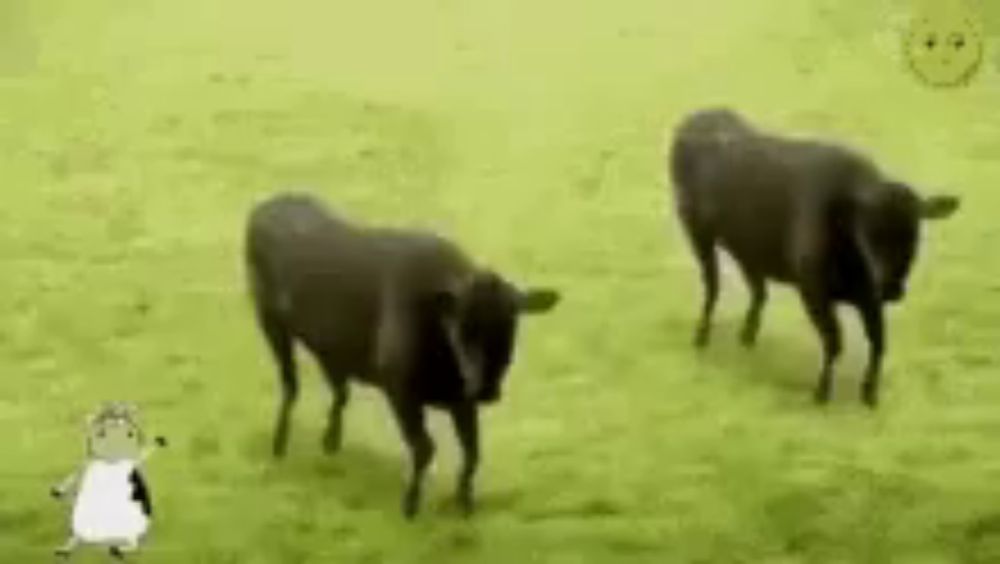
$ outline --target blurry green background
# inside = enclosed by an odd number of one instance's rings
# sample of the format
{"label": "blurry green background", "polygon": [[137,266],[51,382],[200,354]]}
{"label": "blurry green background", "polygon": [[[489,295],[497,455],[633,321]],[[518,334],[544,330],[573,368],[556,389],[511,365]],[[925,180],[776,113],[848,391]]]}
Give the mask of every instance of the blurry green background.
{"label": "blurry green background", "polygon": [[[66,537],[68,509],[48,498],[48,487],[83,461],[83,419],[101,400],[126,399],[140,404],[148,432],[167,434],[172,446],[154,456],[147,470],[157,515],[142,563],[462,562],[939,563],[1000,561],[1000,267],[996,253],[1000,127],[1000,79],[992,63],[966,89],[925,89],[899,57],[907,2],[802,0],[581,0],[244,1],[230,0],[0,0],[0,562],[43,562]],[[275,371],[253,323],[244,287],[240,249],[245,216],[255,201],[287,187],[312,187],[337,208],[366,222],[433,227],[519,282],[558,285],[566,298],[553,314],[527,322],[504,402],[485,415],[478,515],[464,522],[451,504],[457,449],[445,417],[432,418],[439,451],[419,520],[407,525],[398,514],[404,464],[402,445],[379,395],[358,387],[347,415],[344,452],[331,459],[319,447],[330,394],[308,359],[288,459],[276,464],[268,452],[277,393]],[[857,400],[865,349],[854,315],[843,315],[849,338],[832,405],[821,411],[809,403],[820,348],[791,291],[775,290],[758,350],[747,354],[735,342],[747,295],[738,277],[727,275],[713,348],[699,356],[689,347],[700,293],[692,259],[672,215],[664,175],[664,135],[687,111],[727,103],[768,128],[843,140],[870,152],[887,170],[928,191],[950,191],[965,199],[960,214],[928,231],[906,304],[892,312],[883,408],[871,414]],[[77,562],[103,562],[105,555],[84,549]]]}

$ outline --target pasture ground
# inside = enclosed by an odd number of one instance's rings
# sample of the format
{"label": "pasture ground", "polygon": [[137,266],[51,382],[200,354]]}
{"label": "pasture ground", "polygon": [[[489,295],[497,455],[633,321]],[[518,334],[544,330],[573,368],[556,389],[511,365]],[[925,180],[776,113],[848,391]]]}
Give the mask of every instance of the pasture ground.
{"label": "pasture ground", "polygon": [[[106,398],[138,401],[150,432],[167,434],[172,446],[153,457],[147,470],[157,516],[142,563],[430,562],[981,563],[1000,561],[1000,282],[996,251],[1000,130],[1000,77],[989,61],[969,88],[941,92],[923,87],[900,61],[899,29],[907,3],[774,0],[580,2],[411,0],[245,2],[233,0],[2,0],[0,15],[0,258],[0,562],[42,562],[66,536],[67,509],[49,498],[47,488],[82,461],[83,417]],[[434,227],[521,282],[557,285],[566,297],[556,313],[527,322],[504,402],[486,414],[478,515],[464,522],[450,504],[457,456],[451,428],[440,414],[432,420],[439,451],[419,521],[407,525],[399,515],[402,448],[379,395],[357,388],[346,421],[345,451],[331,459],[319,447],[329,395],[308,359],[288,459],[276,464],[268,452],[277,391],[274,370],[252,321],[244,288],[240,250],[244,218],[254,202],[283,187],[312,186],[340,209],[367,221]],[[791,291],[774,290],[758,350],[744,353],[735,342],[747,292],[729,271],[713,347],[700,356],[690,346],[700,289],[692,260],[671,215],[663,177],[663,133],[692,108],[730,104],[768,127],[850,141],[917,186],[954,192],[965,198],[961,213],[928,233],[905,306],[893,310],[883,408],[873,414],[860,407],[857,390],[865,351],[854,315],[843,315],[849,338],[832,405],[821,411],[809,403],[820,348]],[[76,562],[102,562],[103,555],[84,550]]]}

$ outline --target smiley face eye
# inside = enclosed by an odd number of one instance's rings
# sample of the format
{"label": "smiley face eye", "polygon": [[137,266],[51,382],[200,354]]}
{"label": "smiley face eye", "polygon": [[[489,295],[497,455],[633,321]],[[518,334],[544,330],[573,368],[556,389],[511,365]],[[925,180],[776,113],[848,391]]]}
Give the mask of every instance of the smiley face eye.
{"label": "smiley face eye", "polygon": [[936,46],[937,42],[936,37],[933,35],[929,35],[931,36],[928,36],[924,43],[928,50],[932,49]]}
{"label": "smiley face eye", "polygon": [[963,35],[957,34],[952,38],[952,43],[956,50],[959,50],[963,48],[965,44],[965,39]]}

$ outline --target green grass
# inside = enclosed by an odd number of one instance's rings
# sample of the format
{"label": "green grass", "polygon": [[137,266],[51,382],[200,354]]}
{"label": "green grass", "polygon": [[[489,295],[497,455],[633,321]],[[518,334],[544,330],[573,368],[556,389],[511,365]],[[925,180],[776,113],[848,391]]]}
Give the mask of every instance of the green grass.
{"label": "green grass", "polygon": [[[137,401],[150,431],[173,441],[147,468],[158,514],[143,563],[461,562],[980,563],[1000,561],[999,263],[995,262],[1000,78],[991,64],[968,89],[928,91],[904,68],[897,45],[906,2],[817,0],[607,1],[472,0],[243,2],[235,0],[0,0],[0,258],[0,562],[43,562],[67,533],[67,510],[47,497],[48,487],[82,461],[83,417],[106,398]],[[441,415],[431,420],[440,450],[417,523],[399,517],[403,449],[379,395],[357,388],[347,416],[344,452],[331,459],[319,447],[329,393],[308,361],[288,458],[277,464],[268,453],[277,392],[275,374],[248,309],[239,256],[243,222],[252,204],[279,188],[312,186],[334,205],[366,221],[435,227],[520,282],[557,285],[566,299],[554,314],[528,323],[503,403],[486,414],[478,515],[464,522],[450,504],[457,454],[450,427]],[[960,214],[927,234],[906,305],[893,310],[883,408],[873,414],[860,407],[857,390],[865,351],[854,316],[844,316],[850,335],[832,406],[822,411],[809,404],[819,347],[791,291],[775,290],[758,350],[744,353],[735,342],[746,294],[736,276],[727,275],[714,346],[700,357],[689,346],[700,291],[691,257],[671,216],[663,176],[663,133],[691,109],[718,103],[732,104],[768,127],[841,139],[870,151],[887,169],[928,190],[948,190],[965,198]],[[103,561],[90,551],[79,562]]]}

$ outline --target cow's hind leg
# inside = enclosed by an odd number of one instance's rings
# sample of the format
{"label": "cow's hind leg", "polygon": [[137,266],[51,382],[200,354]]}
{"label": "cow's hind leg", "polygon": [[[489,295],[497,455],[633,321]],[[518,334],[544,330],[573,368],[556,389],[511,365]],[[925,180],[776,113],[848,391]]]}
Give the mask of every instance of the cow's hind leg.
{"label": "cow's hind leg", "polygon": [[348,379],[348,375],[328,361],[321,361],[327,380],[331,387],[333,395],[332,403],[328,416],[328,423],[323,439],[323,447],[326,452],[332,454],[340,450],[342,444],[343,412],[350,399],[350,389]]}
{"label": "cow's hind leg", "polygon": [[765,278],[758,273],[741,263],[740,266],[750,294],[750,302],[740,334],[740,342],[748,348],[755,346],[761,323],[761,315],[768,298],[767,288]]}
{"label": "cow's hind leg", "polygon": [[407,399],[395,398],[392,403],[393,411],[411,456],[411,471],[408,483],[402,501],[402,508],[404,516],[408,519],[415,517],[419,509],[424,475],[434,456],[435,446],[426,428],[424,409],[418,402]]}
{"label": "cow's hind leg", "polygon": [[277,415],[273,440],[273,455],[280,458],[286,453],[290,424],[290,419],[292,410],[298,397],[299,389],[299,384],[294,355],[294,340],[279,316],[274,313],[258,309],[258,321],[269,345],[277,365],[282,395]]}
{"label": "cow's hind leg", "polygon": [[692,216],[692,212],[681,210],[681,217],[687,235],[699,264],[704,294],[699,322],[694,339],[695,347],[704,348],[709,342],[711,330],[712,318],[718,298],[719,288],[718,260],[715,245],[716,241],[714,233]]}

